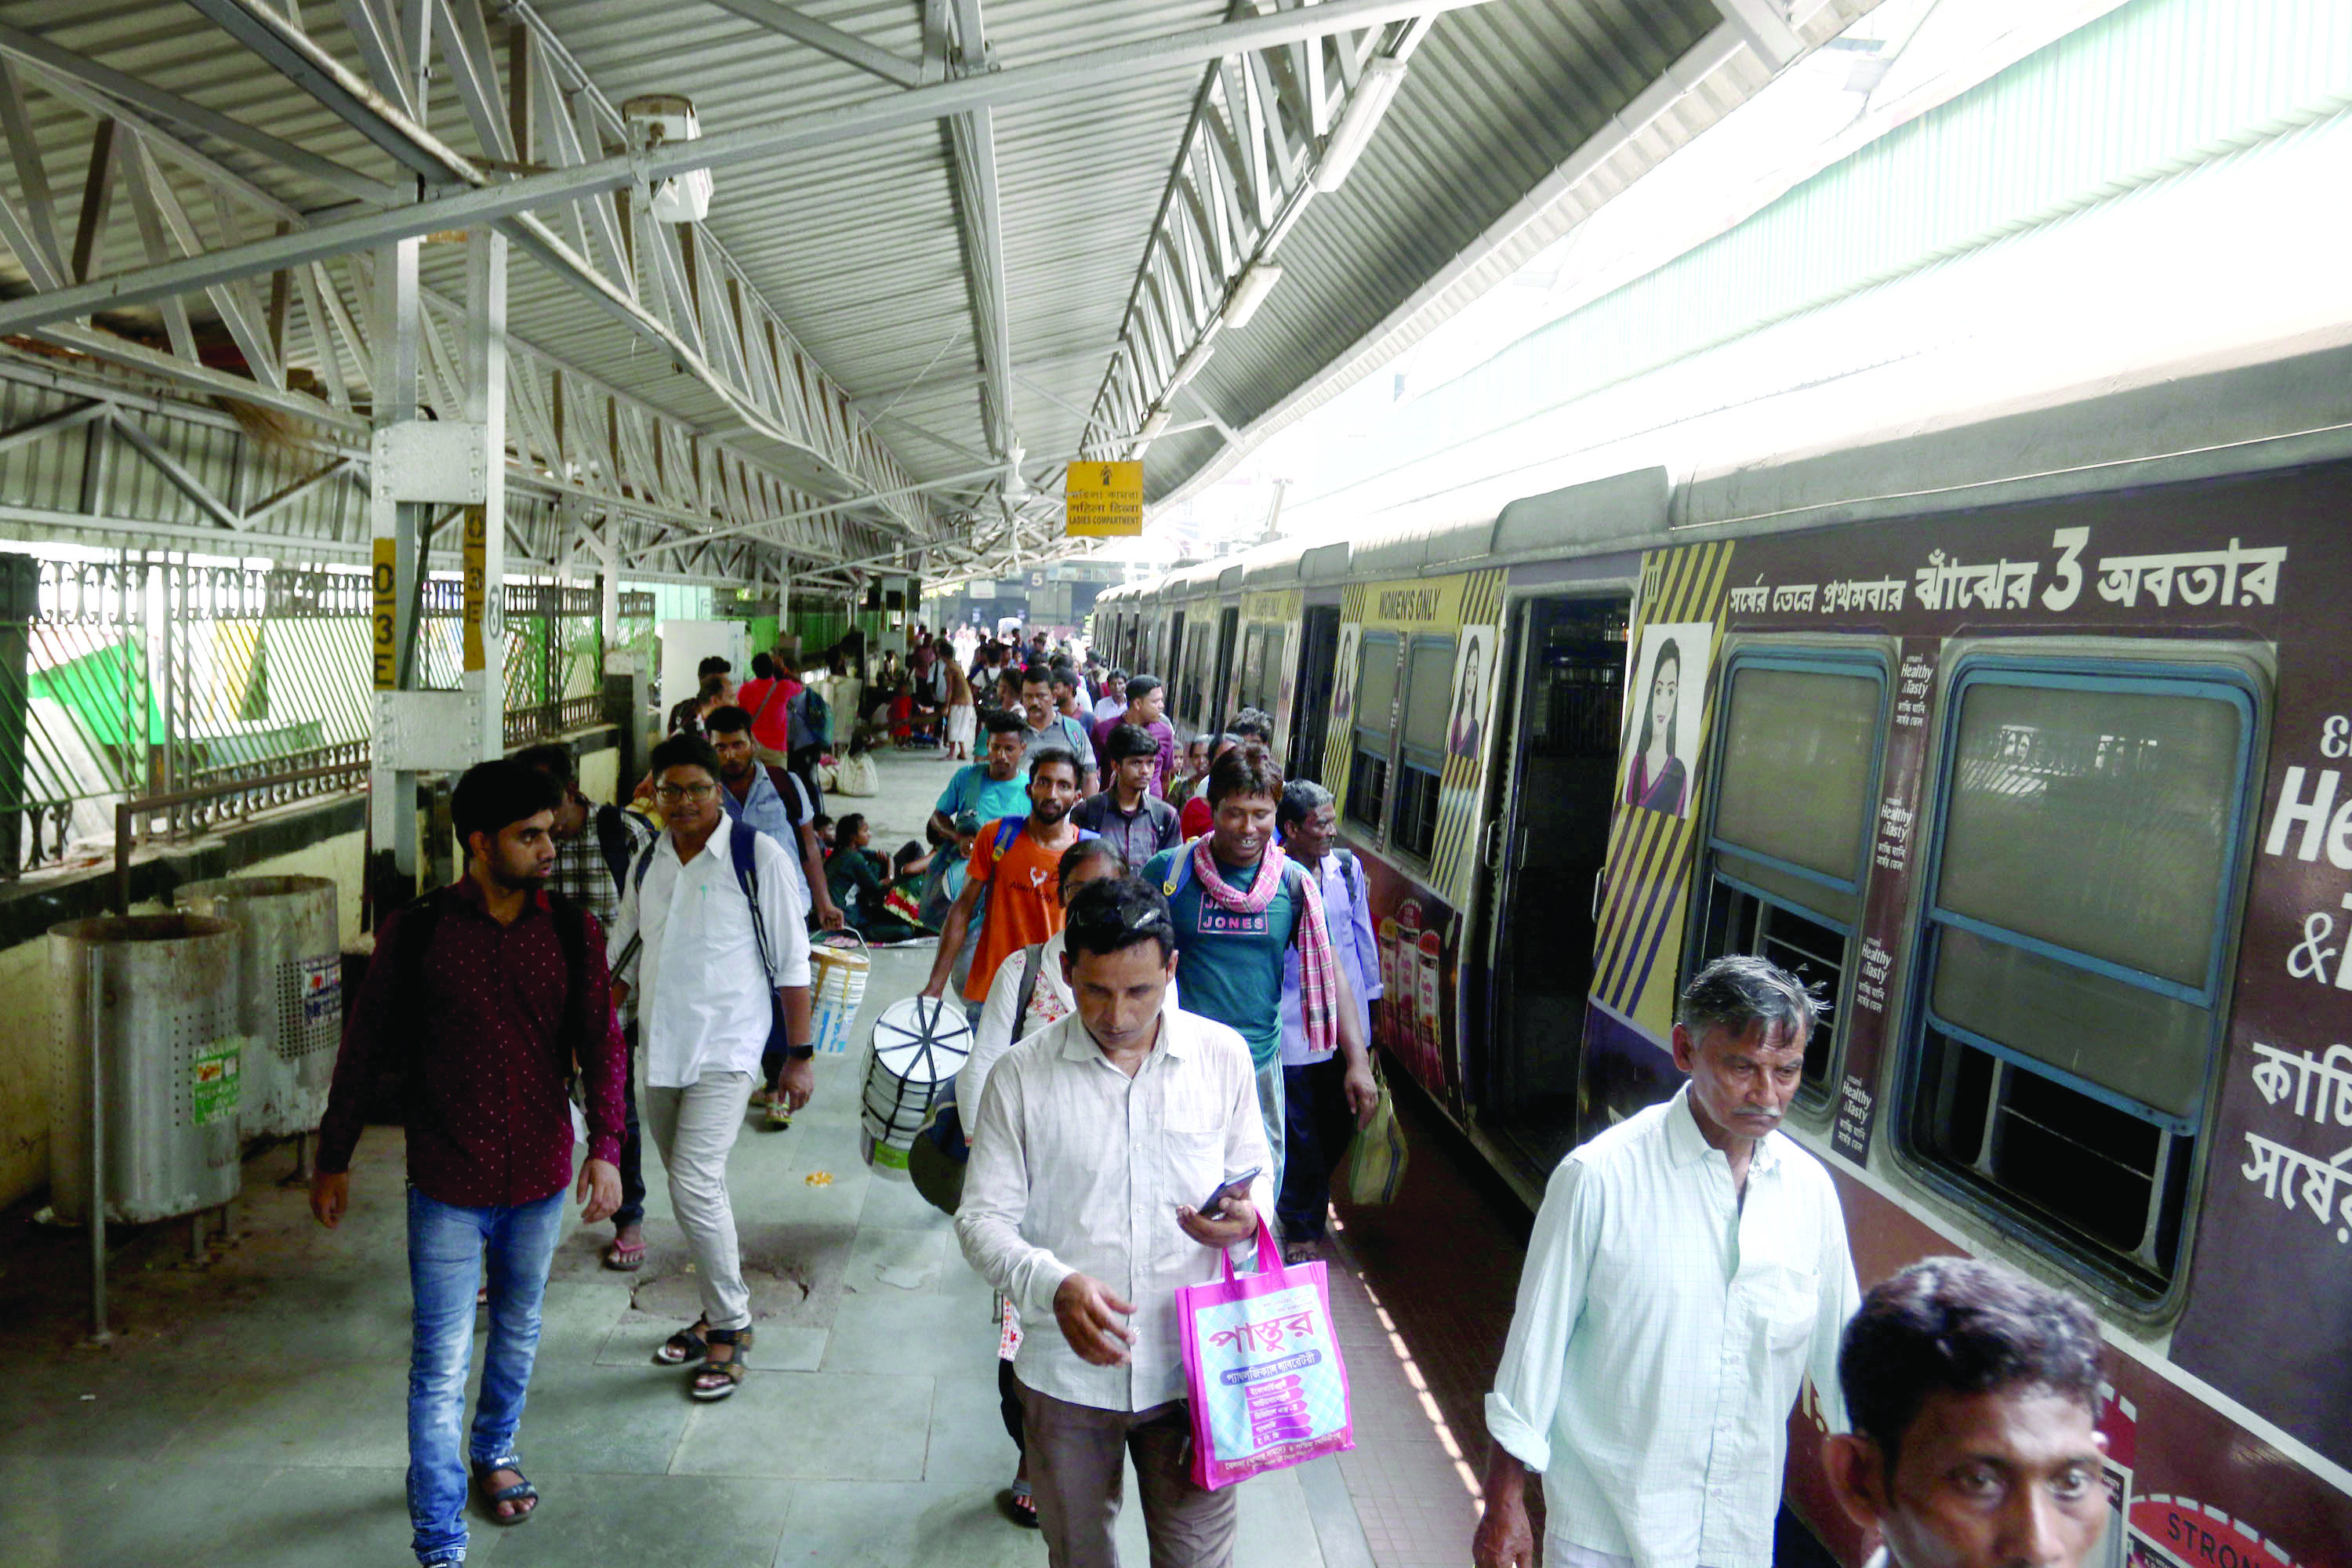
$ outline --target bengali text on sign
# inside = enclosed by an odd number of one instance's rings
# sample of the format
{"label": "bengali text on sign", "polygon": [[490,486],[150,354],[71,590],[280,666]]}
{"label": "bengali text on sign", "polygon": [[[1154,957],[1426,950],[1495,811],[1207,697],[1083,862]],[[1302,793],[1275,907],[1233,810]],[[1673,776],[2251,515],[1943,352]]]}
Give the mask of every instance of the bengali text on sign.
{"label": "bengali text on sign", "polygon": [[1082,462],[1072,463],[1065,475],[1066,535],[1073,537],[1139,536],[1143,530],[1143,466],[1140,461]]}

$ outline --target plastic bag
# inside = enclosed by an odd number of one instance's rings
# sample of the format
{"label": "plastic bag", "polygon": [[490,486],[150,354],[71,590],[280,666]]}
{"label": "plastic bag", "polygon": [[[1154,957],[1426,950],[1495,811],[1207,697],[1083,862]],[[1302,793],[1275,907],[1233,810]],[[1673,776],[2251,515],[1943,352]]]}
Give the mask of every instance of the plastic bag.
{"label": "plastic bag", "polygon": [[1345,1201],[1352,1205],[1366,1206],[1393,1203],[1401,1185],[1407,1163],[1407,1144],[1395,1111],[1391,1090],[1383,1075],[1378,1081],[1378,1101],[1370,1122],[1359,1130],[1350,1146],[1344,1185]]}
{"label": "plastic bag", "polygon": [[1191,1478],[1212,1490],[1257,1475],[1354,1447],[1348,1380],[1330,1313],[1326,1267],[1319,1261],[1285,1267],[1270,1231],[1260,1219],[1257,1273],[1237,1279],[1227,1257],[1222,1280],[1177,1289],[1176,1301],[1193,1439]]}

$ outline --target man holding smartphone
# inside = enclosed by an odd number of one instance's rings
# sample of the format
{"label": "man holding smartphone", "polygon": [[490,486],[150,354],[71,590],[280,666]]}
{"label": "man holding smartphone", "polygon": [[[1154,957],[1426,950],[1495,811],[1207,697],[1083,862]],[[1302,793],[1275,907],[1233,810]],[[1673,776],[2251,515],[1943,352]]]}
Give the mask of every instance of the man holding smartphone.
{"label": "man holding smartphone", "polygon": [[1040,1328],[1024,1337],[1015,1361],[1037,1510],[1054,1568],[1113,1568],[1123,1459],[1131,1454],[1139,1478],[1154,1568],[1225,1568],[1235,1540],[1235,1489],[1210,1491],[1193,1483],[1174,1290],[1221,1278],[1220,1251],[1252,1242],[1273,1193],[1249,1048],[1234,1030],[1171,1005],[1175,936],[1164,897],[1147,882],[1121,877],[1094,881],[1075,891],[1066,911],[1063,965],[1076,1011],[1011,1049],[986,1078],[956,1228],[967,1258]]}

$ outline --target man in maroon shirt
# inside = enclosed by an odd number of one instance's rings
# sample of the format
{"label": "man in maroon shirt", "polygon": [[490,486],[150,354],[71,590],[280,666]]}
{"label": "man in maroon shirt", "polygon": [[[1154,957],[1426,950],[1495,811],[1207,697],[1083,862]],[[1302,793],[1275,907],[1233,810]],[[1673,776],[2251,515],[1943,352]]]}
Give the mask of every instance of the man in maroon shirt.
{"label": "man in maroon shirt", "polygon": [[546,775],[508,760],[469,769],[453,794],[453,818],[468,854],[464,879],[384,919],[373,962],[351,1010],[320,1135],[310,1203],[318,1221],[332,1229],[345,1211],[363,1100],[379,1075],[400,1077],[406,1139],[408,1250],[414,1304],[407,1490],[417,1561],[430,1568],[463,1561],[467,1473],[460,1449],[478,1283],[487,1258],[489,1323],[482,1384],[469,1447],[474,1479],[495,1521],[514,1525],[530,1517],[539,1496],[520,1468],[514,1443],[540,1336],[541,1302],[572,1172],[573,1130],[568,1085],[575,1065],[585,1088],[588,1154],[573,1188],[591,1224],[618,1208],[624,1048],[614,1020],[602,932],[588,912],[546,890],[557,854],[550,833],[560,795]]}
{"label": "man in maroon shirt", "polygon": [[1102,778],[1108,780],[1114,764],[1108,755],[1108,737],[1120,724],[1131,724],[1145,730],[1157,742],[1158,752],[1150,790],[1150,795],[1165,797],[1177,756],[1172,728],[1165,721],[1165,693],[1161,681],[1148,674],[1138,674],[1125,680],[1126,709],[1093,724],[1092,736]]}

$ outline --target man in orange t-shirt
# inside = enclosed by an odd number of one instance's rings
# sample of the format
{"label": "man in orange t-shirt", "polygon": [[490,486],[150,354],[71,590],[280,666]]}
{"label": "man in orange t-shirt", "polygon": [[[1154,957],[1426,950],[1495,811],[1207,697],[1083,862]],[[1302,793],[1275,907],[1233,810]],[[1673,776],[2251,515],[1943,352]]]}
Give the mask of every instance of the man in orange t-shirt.
{"label": "man in orange t-shirt", "polygon": [[1017,831],[1009,833],[1001,826],[1019,818],[984,824],[971,853],[968,881],[946,920],[931,973],[921,995],[936,998],[943,995],[970,925],[985,903],[985,920],[964,991],[968,1012],[975,1016],[1003,959],[1051,936],[1062,924],[1058,874],[1060,856],[1082,836],[1068,816],[1079,798],[1079,763],[1073,752],[1042,747],[1033,756],[1029,771],[1029,814]]}

